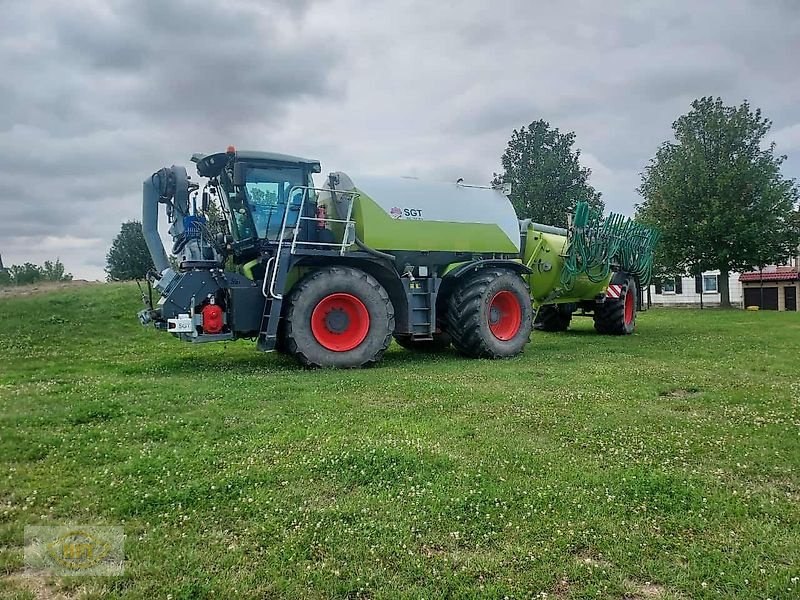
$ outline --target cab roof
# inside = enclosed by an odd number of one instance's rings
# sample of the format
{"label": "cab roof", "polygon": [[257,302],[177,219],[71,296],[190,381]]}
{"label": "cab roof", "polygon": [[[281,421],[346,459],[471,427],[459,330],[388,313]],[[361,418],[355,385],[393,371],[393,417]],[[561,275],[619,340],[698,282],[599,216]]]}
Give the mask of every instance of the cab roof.
{"label": "cab roof", "polygon": [[[260,151],[238,150],[234,152],[236,160],[245,161],[260,161],[296,164],[310,167],[311,171],[315,173],[321,172],[321,166],[319,161],[285,154]],[[231,156],[227,151],[213,154],[195,153],[191,159],[197,166],[198,173],[205,177],[211,177],[219,175],[225,164],[229,162]]]}
{"label": "cab roof", "polygon": [[240,160],[260,160],[280,162],[284,162],[299,163],[299,164],[320,166],[320,162],[314,159],[310,159],[284,154],[271,152],[242,150],[236,150],[236,158]]}

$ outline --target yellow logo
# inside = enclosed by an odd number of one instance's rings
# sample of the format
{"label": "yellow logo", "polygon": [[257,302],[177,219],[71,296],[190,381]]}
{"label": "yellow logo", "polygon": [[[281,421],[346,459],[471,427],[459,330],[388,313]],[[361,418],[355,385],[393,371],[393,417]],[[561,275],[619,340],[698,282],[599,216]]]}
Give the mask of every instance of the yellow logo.
{"label": "yellow logo", "polygon": [[76,571],[92,568],[104,560],[109,554],[111,547],[107,542],[82,530],[72,530],[61,535],[47,544],[47,553],[57,564],[71,570]]}

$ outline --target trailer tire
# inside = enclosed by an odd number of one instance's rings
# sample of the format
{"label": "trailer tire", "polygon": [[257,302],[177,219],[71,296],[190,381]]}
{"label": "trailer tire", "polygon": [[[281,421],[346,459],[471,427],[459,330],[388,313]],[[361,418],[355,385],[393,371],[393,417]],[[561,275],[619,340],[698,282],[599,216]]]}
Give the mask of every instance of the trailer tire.
{"label": "trailer tire", "polygon": [[537,330],[548,332],[557,332],[566,331],[570,324],[572,316],[572,311],[568,310],[562,305],[557,305],[551,304],[542,306],[536,311],[533,328]]}
{"label": "trailer tire", "polygon": [[596,331],[602,334],[613,335],[628,335],[634,332],[637,313],[637,286],[634,277],[626,273],[617,272],[612,279],[610,283],[622,286],[619,298],[614,299],[607,297],[604,302],[597,305],[594,311],[594,326]]}
{"label": "trailer tire", "polygon": [[385,289],[370,275],[358,269],[338,266],[317,270],[299,282],[290,293],[285,321],[285,350],[305,366],[351,368],[369,366],[379,361],[390,344],[394,327],[394,308]]}
{"label": "trailer tire", "polygon": [[466,279],[456,288],[448,299],[446,313],[447,333],[451,336],[453,346],[462,354],[470,357],[505,358],[520,354],[530,339],[533,317],[533,313],[528,286],[519,274],[505,269],[485,269]]}
{"label": "trailer tire", "polygon": [[430,353],[443,351],[449,348],[451,344],[451,337],[446,333],[434,333],[431,340],[423,340],[413,339],[410,335],[398,334],[394,336],[395,341],[403,348],[410,351]]}

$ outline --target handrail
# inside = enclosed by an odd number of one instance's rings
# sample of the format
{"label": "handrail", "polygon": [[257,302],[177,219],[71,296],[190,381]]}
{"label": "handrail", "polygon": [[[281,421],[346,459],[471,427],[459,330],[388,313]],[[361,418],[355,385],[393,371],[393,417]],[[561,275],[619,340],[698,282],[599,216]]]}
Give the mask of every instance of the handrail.
{"label": "handrail", "polygon": [[[294,227],[290,247],[290,254],[294,254],[298,245],[303,245],[333,247],[339,247],[339,255],[344,255],[346,248],[352,245],[354,241],[348,243],[351,227],[356,223],[351,219],[354,202],[360,193],[353,191],[341,191],[337,193],[349,195],[350,200],[348,204],[346,219],[336,219],[313,217],[303,217],[303,210],[309,191],[322,192],[327,192],[332,194],[333,190],[308,186],[293,186],[289,191],[289,198],[295,190],[302,190],[301,202],[298,208],[298,217]],[[300,229],[300,222],[305,220],[334,222],[345,224],[341,243],[298,241]],[[289,212],[291,207],[288,201],[285,206],[280,231],[277,239],[278,249],[274,258],[274,263],[268,291],[271,297],[282,300],[282,294],[276,293],[275,288],[280,261],[281,249],[287,246],[284,237],[286,232]],[[265,273],[264,283],[266,283],[267,273]]]}

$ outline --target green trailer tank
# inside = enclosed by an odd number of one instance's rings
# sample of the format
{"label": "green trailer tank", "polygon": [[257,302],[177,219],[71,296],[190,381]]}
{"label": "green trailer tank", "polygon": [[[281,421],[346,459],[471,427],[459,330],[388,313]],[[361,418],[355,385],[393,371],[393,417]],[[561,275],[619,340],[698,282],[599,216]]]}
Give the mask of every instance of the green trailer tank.
{"label": "green trailer tank", "polygon": [[[227,152],[193,157],[203,184],[192,182],[183,167],[165,167],[144,181],[143,230],[156,267],[149,280],[160,299],[143,294],[146,307],[139,319],[184,341],[198,343],[254,337],[260,350],[288,353],[307,366],[358,367],[378,362],[393,338],[408,350],[438,351],[452,346],[464,356],[501,358],[521,353],[533,327],[547,331],[566,330],[574,314],[591,315],[599,333],[626,334],[634,330],[638,289],[649,281],[649,265],[657,234],[616,215],[603,219],[580,204],[567,230],[518,220],[511,203],[500,189],[456,183],[426,182],[411,178],[351,177],[341,172],[332,172],[318,188],[311,177],[321,171],[318,161],[273,153],[236,151],[232,146]],[[172,268],[158,234],[158,207],[165,204],[179,268]],[[209,221],[209,216],[220,212],[225,218]]]}

